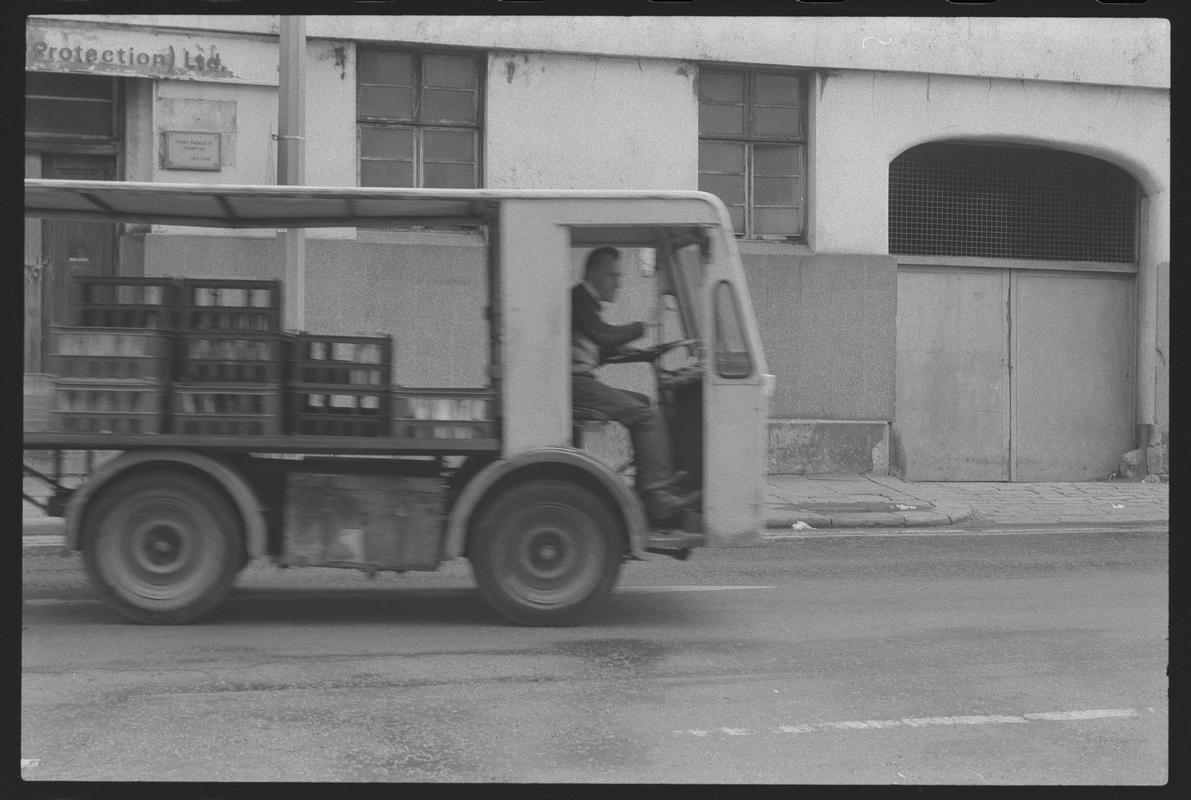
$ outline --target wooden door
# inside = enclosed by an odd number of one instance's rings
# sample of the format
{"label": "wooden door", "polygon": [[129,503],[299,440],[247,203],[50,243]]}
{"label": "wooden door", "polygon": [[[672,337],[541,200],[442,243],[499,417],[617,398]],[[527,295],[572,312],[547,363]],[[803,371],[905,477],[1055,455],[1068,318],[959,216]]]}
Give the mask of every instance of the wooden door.
{"label": "wooden door", "polygon": [[[117,247],[117,225],[113,223],[82,222],[67,220],[44,220],[42,227],[42,246],[46,267],[42,277],[41,334],[43,361],[47,351],[49,326],[53,324],[65,324],[71,321],[70,310],[71,284],[75,275],[116,275]],[[116,176],[116,162],[113,156],[53,154],[45,154],[43,158],[42,172],[45,178],[87,180],[114,180]]]}

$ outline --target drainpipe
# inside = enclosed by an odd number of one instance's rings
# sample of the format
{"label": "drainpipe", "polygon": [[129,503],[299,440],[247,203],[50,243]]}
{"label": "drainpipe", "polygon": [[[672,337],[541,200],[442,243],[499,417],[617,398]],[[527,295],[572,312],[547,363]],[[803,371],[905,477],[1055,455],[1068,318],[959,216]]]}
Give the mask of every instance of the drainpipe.
{"label": "drainpipe", "polygon": [[1144,448],[1154,444],[1157,370],[1157,352],[1158,272],[1159,264],[1167,258],[1159,243],[1169,230],[1165,215],[1157,216],[1163,211],[1161,198],[1149,196],[1142,199],[1139,217],[1143,224],[1140,232],[1141,250],[1136,286],[1138,316],[1137,320],[1136,413],[1136,447]]}
{"label": "drainpipe", "polygon": [[[302,185],[304,180],[305,94],[305,18],[300,15],[280,15],[279,44],[279,106],[277,180],[278,185]],[[305,228],[287,228],[282,233],[284,244],[284,329],[305,330]]]}

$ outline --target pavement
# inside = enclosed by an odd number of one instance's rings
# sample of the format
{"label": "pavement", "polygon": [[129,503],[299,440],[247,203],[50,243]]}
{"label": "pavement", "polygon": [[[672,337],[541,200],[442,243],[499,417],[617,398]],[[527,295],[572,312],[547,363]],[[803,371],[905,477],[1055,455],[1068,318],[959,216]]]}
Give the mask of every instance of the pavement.
{"label": "pavement", "polygon": [[[872,529],[964,525],[1008,526],[1168,524],[1169,518],[1169,482],[1105,481],[1017,483],[983,482],[911,482],[885,475],[859,474],[827,475],[766,475],[765,537],[776,538],[821,529]],[[62,519],[45,517],[35,506],[25,501],[23,522],[24,546],[61,546],[64,540]],[[39,491],[30,484],[25,490],[36,495]]]}
{"label": "pavement", "polygon": [[828,528],[893,528],[965,524],[998,525],[1160,524],[1169,522],[1169,483],[1165,481],[1095,481],[1019,483],[985,482],[908,482],[889,475],[850,474],[846,475],[767,475],[766,528],[769,533]]}

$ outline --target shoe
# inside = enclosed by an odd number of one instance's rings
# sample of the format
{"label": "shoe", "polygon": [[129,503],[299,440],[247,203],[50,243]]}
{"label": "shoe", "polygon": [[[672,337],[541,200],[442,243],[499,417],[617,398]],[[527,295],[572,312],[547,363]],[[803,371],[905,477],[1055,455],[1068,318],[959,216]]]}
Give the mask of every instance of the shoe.
{"label": "shoe", "polygon": [[678,493],[665,488],[658,488],[646,492],[645,503],[647,513],[651,521],[655,523],[661,523],[675,516],[685,509],[695,506],[701,499],[701,492]]}

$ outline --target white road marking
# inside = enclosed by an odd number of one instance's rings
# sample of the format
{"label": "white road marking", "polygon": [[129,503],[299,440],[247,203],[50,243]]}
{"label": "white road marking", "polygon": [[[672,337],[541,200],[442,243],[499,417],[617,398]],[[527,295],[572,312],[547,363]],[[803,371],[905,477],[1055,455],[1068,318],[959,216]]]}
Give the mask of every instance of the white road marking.
{"label": "white road marking", "polygon": [[1031,720],[1041,720],[1062,721],[1120,717],[1135,717],[1139,715],[1132,709],[1093,709],[1095,710],[1077,711],[1045,712],[1030,713],[1022,715]]}
{"label": "white road marking", "polygon": [[920,528],[906,527],[887,527],[868,529],[816,529],[800,533],[782,533],[771,530],[761,533],[762,538],[767,542],[785,542],[810,539],[833,538],[919,537],[992,536],[1003,536],[1057,534],[1102,534],[1108,532],[1125,531],[1131,533],[1169,533],[1169,525],[1162,523],[1147,523],[1123,528],[1116,524],[1109,526],[1097,526],[1092,523],[1082,523],[1069,527],[1012,527],[996,529],[975,530],[941,527]]}
{"label": "white road marking", "polygon": [[[769,732],[779,734],[798,734],[834,730],[868,730],[898,727],[917,727],[1007,724],[1027,724],[1033,721],[1066,721],[1138,717],[1138,712],[1133,709],[1091,709],[1085,710],[1034,712],[1017,715],[965,715],[907,718],[896,720],[857,720],[810,723],[795,725],[781,725]],[[746,736],[767,732],[735,727],[719,727],[719,731],[728,736]],[[706,737],[713,732],[706,729],[691,729],[674,733]]]}
{"label": "white road marking", "polygon": [[749,590],[762,589],[774,589],[776,586],[752,585],[677,585],[675,586],[624,586],[618,587],[617,592],[638,592],[647,593],[670,592],[705,591]]}

